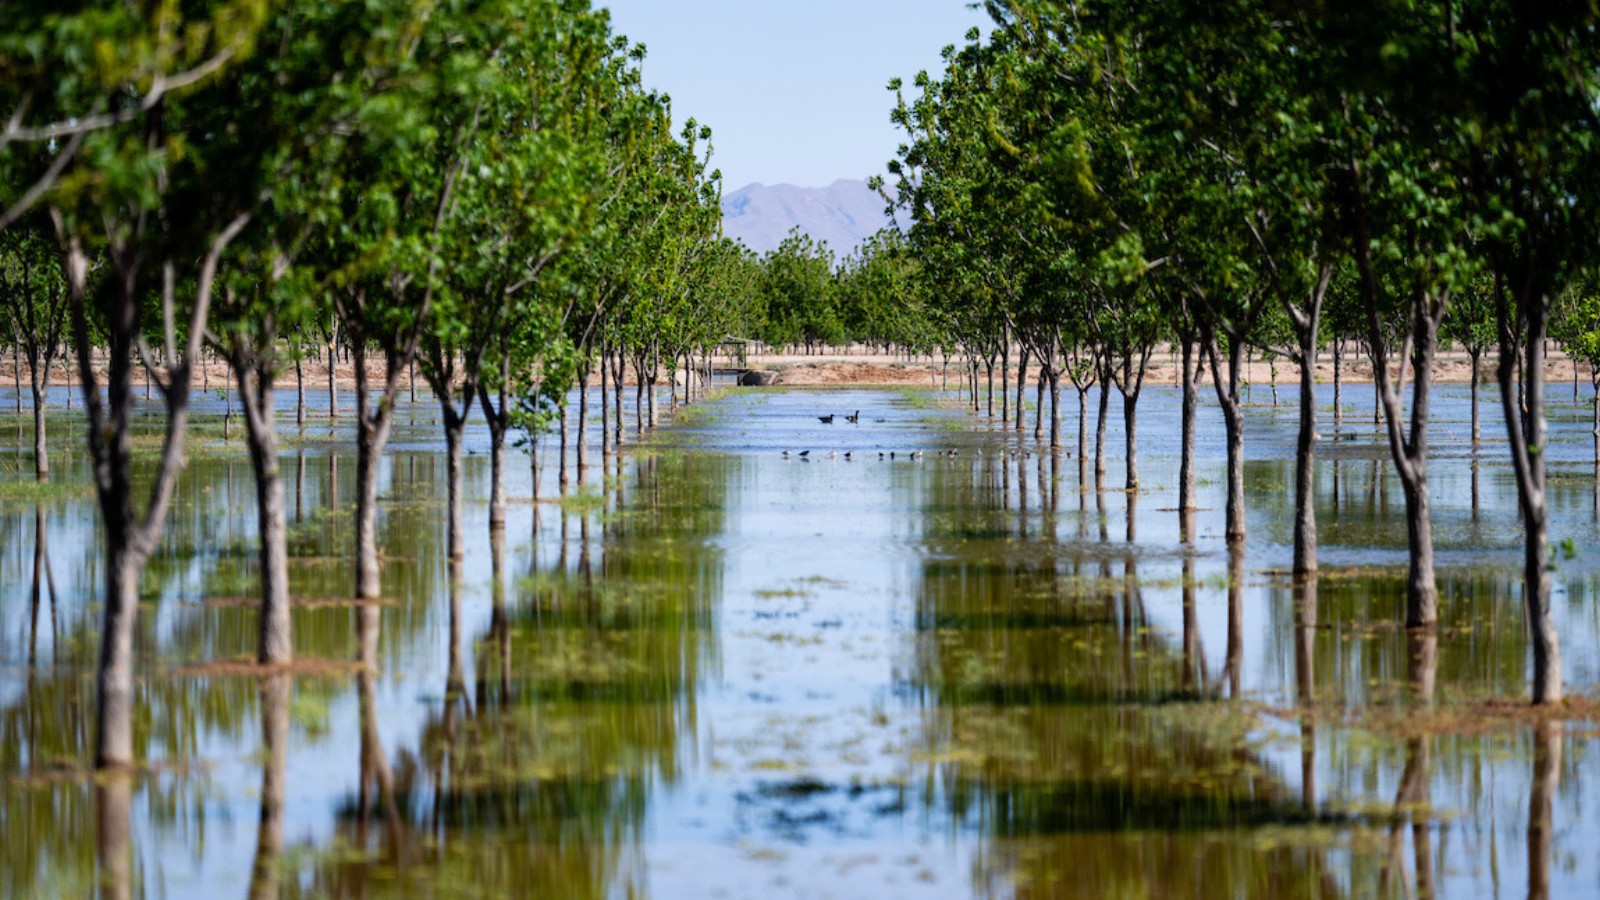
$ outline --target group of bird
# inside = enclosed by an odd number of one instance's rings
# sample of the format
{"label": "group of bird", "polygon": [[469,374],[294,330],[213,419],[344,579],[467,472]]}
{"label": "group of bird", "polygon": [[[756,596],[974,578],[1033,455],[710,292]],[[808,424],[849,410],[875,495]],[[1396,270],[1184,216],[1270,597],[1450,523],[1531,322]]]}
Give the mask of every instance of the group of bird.
{"label": "group of bird", "polygon": [[[907,453],[898,453],[894,451],[877,451],[878,460],[894,460],[900,458],[905,458],[916,461],[930,454],[921,450],[914,450]],[[857,454],[853,451],[846,451],[842,454],[836,450],[830,450],[826,455],[826,459],[836,459],[841,457],[847,461],[853,461],[857,458],[866,458],[868,453]],[[810,450],[798,451],[784,450],[781,455],[786,459],[797,458],[808,463],[812,458]],[[931,455],[935,457],[956,458],[960,452],[955,449],[940,451],[933,451]],[[818,458],[824,458],[819,454]]]}
{"label": "group of bird", "polygon": [[[845,416],[846,421],[851,424],[859,424],[860,416],[860,410],[856,410],[854,414]],[[818,416],[819,421],[824,424],[832,424],[835,418],[835,414],[830,414],[825,416]]]}

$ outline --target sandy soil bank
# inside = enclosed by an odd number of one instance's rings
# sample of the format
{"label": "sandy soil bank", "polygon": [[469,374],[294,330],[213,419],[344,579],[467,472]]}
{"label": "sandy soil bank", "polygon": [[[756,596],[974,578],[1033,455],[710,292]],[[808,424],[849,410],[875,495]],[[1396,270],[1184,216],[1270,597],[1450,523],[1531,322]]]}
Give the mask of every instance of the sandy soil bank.
{"label": "sandy soil bank", "polygon": [[[750,356],[748,367],[774,373],[775,386],[956,386],[964,372],[959,360],[952,358],[947,367],[942,360],[909,362],[890,356],[857,352],[809,356],[768,354]],[[1553,348],[1545,372],[1549,384],[1570,383],[1575,376],[1587,386],[1591,377],[1590,366],[1575,363],[1562,352]],[[1470,361],[1463,352],[1441,353],[1432,370],[1436,383],[1463,383],[1470,379]],[[1171,354],[1162,349],[1152,356],[1146,384],[1177,384],[1178,369]],[[224,362],[211,359],[203,371],[196,372],[195,389],[218,390],[231,383],[231,376]],[[327,390],[328,368],[324,360],[306,362],[302,368],[305,390],[309,393]],[[1345,357],[1341,377],[1346,384],[1370,383],[1373,369],[1363,357]],[[1298,367],[1286,361],[1279,361],[1275,379],[1281,391],[1293,391],[1299,377]],[[1271,364],[1257,360],[1247,367],[1246,377],[1253,385],[1266,386],[1274,380]],[[342,392],[355,388],[353,364],[341,363],[335,367],[335,384]],[[13,363],[8,355],[0,361],[0,390],[16,384]],[[1332,383],[1334,376],[1332,360],[1326,354],[1316,367],[1317,382]],[[280,391],[294,392],[297,381],[292,367],[280,375],[276,384]],[[51,386],[59,387],[68,383],[67,367],[59,361],[52,368]],[[1486,384],[1494,381],[1494,360],[1486,355],[1481,366],[1481,377]],[[369,366],[370,384],[382,385],[385,368],[378,362]],[[419,373],[414,380],[418,398],[426,397],[430,389]],[[401,395],[410,397],[412,380],[406,373],[401,376]],[[736,365],[722,357],[712,363],[721,371]],[[21,369],[23,391],[27,390],[29,373],[25,363]],[[135,373],[136,391],[143,391],[143,371]],[[1037,366],[1030,366],[1029,384],[1037,384]],[[632,386],[635,378],[630,370],[624,382]],[[599,386],[599,376],[596,370],[590,385]],[[994,375],[997,386],[1001,381],[998,367]],[[74,366],[70,382],[79,380]],[[664,369],[659,384],[667,384]],[[1014,385],[1015,358],[1010,376]]]}

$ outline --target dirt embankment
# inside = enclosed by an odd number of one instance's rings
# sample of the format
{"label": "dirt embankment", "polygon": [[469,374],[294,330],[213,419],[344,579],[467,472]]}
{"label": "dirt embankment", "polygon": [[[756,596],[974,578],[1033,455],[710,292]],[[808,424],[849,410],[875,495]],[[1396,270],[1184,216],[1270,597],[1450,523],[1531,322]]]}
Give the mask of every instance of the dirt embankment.
{"label": "dirt embankment", "polygon": [[[965,370],[959,359],[910,362],[887,355],[856,352],[813,356],[764,354],[749,357],[746,367],[772,373],[772,384],[779,386],[958,386]],[[1299,377],[1298,367],[1283,359],[1277,364],[1275,379],[1271,364],[1256,359],[1245,370],[1245,379],[1261,387],[1275,380],[1283,390],[1292,390]],[[1559,350],[1552,349],[1545,371],[1548,383],[1570,383],[1576,377],[1587,384],[1592,376],[1590,366],[1576,363]],[[1442,383],[1464,383],[1470,379],[1471,362],[1463,352],[1441,353],[1433,365],[1433,380]],[[1177,384],[1178,367],[1170,352],[1163,347],[1151,357],[1146,384]],[[218,390],[233,383],[225,362],[213,358],[195,375],[194,388]],[[325,360],[306,361],[300,371],[306,392],[327,391],[328,369]],[[1362,357],[1347,356],[1342,363],[1341,379],[1349,384],[1371,383],[1373,367]],[[341,362],[334,368],[335,386],[342,391],[355,389],[355,371],[352,363]],[[65,363],[58,360],[52,368],[51,385],[57,387],[78,381],[75,365],[69,376]],[[16,372],[11,357],[0,358],[0,390],[15,385]],[[1318,383],[1332,383],[1335,374],[1331,358],[1325,354],[1315,368]],[[296,373],[290,366],[277,377],[278,390],[295,391]],[[380,361],[368,365],[369,385],[381,387],[386,372]],[[1480,376],[1486,384],[1494,381],[1494,359],[1487,355],[1480,362]],[[721,371],[741,367],[729,359],[715,358],[712,366]],[[419,399],[430,391],[419,372],[413,381]],[[401,373],[401,394],[408,397],[413,383],[410,373]],[[135,391],[143,389],[144,375],[141,369],[134,374]],[[24,362],[21,373],[23,391],[28,389],[29,370]],[[1038,366],[1029,366],[1028,383],[1037,384]],[[631,369],[623,380],[629,386],[637,382]],[[666,386],[668,376],[663,368],[657,384]],[[593,386],[599,386],[598,368],[590,379]],[[1013,355],[1011,377],[1014,383],[1016,359]],[[97,366],[103,385],[105,367]],[[1002,380],[997,366],[994,377],[997,384]]]}
{"label": "dirt embankment", "polygon": [[[895,361],[890,357],[853,354],[823,356],[765,355],[749,358],[749,367],[774,373],[773,385],[814,386],[839,385],[949,385],[954,388],[965,374],[961,361],[953,358],[947,366],[941,359],[931,363]],[[1282,390],[1292,390],[1300,377],[1299,367],[1285,360],[1278,360],[1275,375],[1272,363],[1256,360],[1243,369],[1246,381],[1262,387],[1276,381]],[[1464,383],[1470,380],[1472,362],[1464,352],[1440,353],[1432,368],[1433,381],[1440,383]],[[1573,361],[1563,353],[1553,348],[1546,366],[1546,383],[1569,383],[1575,377],[1588,384],[1592,375],[1590,367]],[[1164,347],[1151,357],[1146,377],[1146,384],[1178,384],[1179,364]],[[1341,363],[1340,379],[1347,384],[1371,384],[1374,367],[1363,357],[1346,356]],[[1331,357],[1325,353],[1314,369],[1318,383],[1333,383],[1335,370]],[[1487,354],[1480,361],[1480,377],[1485,384],[1495,381],[1495,360]],[[1037,384],[1038,366],[1029,366],[1028,384]],[[1013,355],[1010,377],[1014,385],[1016,360]],[[997,365],[994,375],[997,385],[1002,378]],[[1209,372],[1202,368],[1202,378],[1209,381]]]}

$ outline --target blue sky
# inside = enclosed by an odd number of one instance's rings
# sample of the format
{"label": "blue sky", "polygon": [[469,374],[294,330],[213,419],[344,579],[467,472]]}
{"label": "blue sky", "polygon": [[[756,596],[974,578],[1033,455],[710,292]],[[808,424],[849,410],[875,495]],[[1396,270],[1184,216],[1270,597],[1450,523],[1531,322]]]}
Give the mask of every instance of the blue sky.
{"label": "blue sky", "polygon": [[987,22],[984,12],[966,9],[968,0],[594,0],[611,9],[615,29],[649,48],[644,67],[646,84],[671,94],[676,119],[692,116],[714,128],[714,165],[723,171],[725,193],[753,182],[818,187],[840,178],[863,178],[882,172],[901,140],[888,118],[893,96],[885,88],[891,76],[910,80],[918,69],[941,70],[940,48],[961,43],[968,28]]}

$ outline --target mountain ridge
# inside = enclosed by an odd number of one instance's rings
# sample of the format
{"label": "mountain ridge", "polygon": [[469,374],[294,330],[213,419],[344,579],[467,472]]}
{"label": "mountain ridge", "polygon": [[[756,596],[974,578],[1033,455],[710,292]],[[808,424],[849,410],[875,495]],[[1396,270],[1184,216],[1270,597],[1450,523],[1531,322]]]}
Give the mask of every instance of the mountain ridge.
{"label": "mountain ridge", "polygon": [[787,184],[767,185],[753,182],[723,197],[722,204],[724,235],[740,241],[757,253],[764,254],[776,249],[792,228],[797,226],[815,240],[825,242],[839,260],[850,254],[867,238],[891,224],[882,198],[862,180],[841,178],[826,187],[810,188]]}

